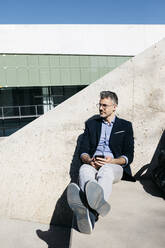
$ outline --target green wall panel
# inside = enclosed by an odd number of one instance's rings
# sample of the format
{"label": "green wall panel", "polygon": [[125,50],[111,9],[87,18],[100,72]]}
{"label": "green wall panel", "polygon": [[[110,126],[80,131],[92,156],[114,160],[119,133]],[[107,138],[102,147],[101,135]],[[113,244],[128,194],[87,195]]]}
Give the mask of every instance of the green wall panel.
{"label": "green wall panel", "polygon": [[[33,86],[38,85],[40,85],[39,75],[39,71],[38,68],[29,68],[28,72],[29,70],[29,85]],[[26,86],[28,85],[23,84]]]}
{"label": "green wall panel", "polygon": [[80,56],[70,56],[70,67],[79,68],[80,66],[80,58],[79,60]]}
{"label": "green wall panel", "polygon": [[76,68],[72,69],[71,67],[70,71],[71,77],[71,81],[73,82],[77,82],[78,85],[81,84],[81,79],[80,70],[78,69],[74,69]]}
{"label": "green wall panel", "polygon": [[48,67],[49,65],[49,56],[41,55],[39,57],[38,55],[39,66],[44,66]]}
{"label": "green wall panel", "polygon": [[5,62],[4,57],[3,55],[0,55],[0,67],[4,67],[5,66]]}
{"label": "green wall panel", "polygon": [[16,67],[23,66],[27,66],[27,63],[26,56],[16,55],[11,55],[13,56],[9,55],[5,55],[7,56],[3,56],[4,60],[4,66],[14,66],[12,67],[18,66]]}
{"label": "green wall panel", "polygon": [[26,67],[21,67],[18,69],[17,70],[18,83],[21,84],[23,81],[26,85],[27,83],[28,85],[29,79],[28,71]]}
{"label": "green wall panel", "polygon": [[115,67],[117,64],[117,58],[115,57],[108,57],[107,60],[107,66],[110,67]]}
{"label": "green wall panel", "polygon": [[107,57],[102,57],[104,56],[100,57],[99,56],[98,62],[98,66],[101,67],[105,68],[108,67],[108,61]]}
{"label": "green wall panel", "polygon": [[97,68],[93,67],[90,73],[91,73],[91,81],[93,82],[97,80],[99,77],[100,79],[99,70]]}
{"label": "green wall panel", "polygon": [[70,60],[69,56],[67,56],[63,55],[65,56],[60,56],[60,67],[63,67],[61,68],[65,67],[68,68],[66,67],[70,67]]}
{"label": "green wall panel", "polygon": [[69,85],[87,85],[95,81],[99,78],[103,76],[126,61],[132,57],[125,56],[112,56],[72,55],[30,55],[24,54],[20,55],[16,54],[0,54],[0,86],[16,87],[35,86],[51,86],[56,85],[60,86]]}
{"label": "green wall panel", "polygon": [[68,82],[72,82],[71,81],[70,69],[68,68],[64,69],[66,68],[61,68],[60,73],[61,71],[61,85],[67,85],[70,83]]}
{"label": "green wall panel", "polygon": [[56,55],[57,56],[49,56],[49,59],[50,67],[58,67],[59,69],[60,63],[60,56]]}
{"label": "green wall panel", "polygon": [[6,86],[6,70],[3,70],[5,69],[0,67],[0,86]]}
{"label": "green wall panel", "polygon": [[6,80],[6,84],[9,85],[11,81],[11,84],[16,84],[17,82],[17,72],[15,68],[9,68],[9,66],[6,70],[6,76],[7,74]]}
{"label": "green wall panel", "polygon": [[38,60],[38,56],[36,55],[27,55],[27,66],[38,66],[39,62]]}
{"label": "green wall panel", "polygon": [[86,67],[85,68],[87,67],[88,69],[90,67],[90,63],[89,56],[79,56],[80,60],[80,68]]}
{"label": "green wall panel", "polygon": [[39,72],[40,70],[40,81],[43,86],[45,82],[48,82],[46,83],[50,85],[50,76],[49,67],[44,67],[46,68],[40,68]]}
{"label": "green wall panel", "polygon": [[87,85],[89,81],[90,83],[91,81],[91,76],[90,69],[86,68],[82,68],[81,71],[81,80],[82,84],[83,84]]}
{"label": "green wall panel", "polygon": [[57,85],[55,84],[60,85],[61,79],[60,70],[57,68],[51,68],[50,71],[51,85]]}

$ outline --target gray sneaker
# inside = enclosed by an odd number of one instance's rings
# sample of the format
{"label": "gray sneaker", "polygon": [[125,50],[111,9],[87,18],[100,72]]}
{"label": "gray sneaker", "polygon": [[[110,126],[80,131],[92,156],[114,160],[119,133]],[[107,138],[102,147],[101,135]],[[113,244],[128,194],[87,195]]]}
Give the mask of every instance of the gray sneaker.
{"label": "gray sneaker", "polygon": [[91,234],[92,230],[92,225],[91,220],[89,214],[89,210],[84,205],[80,197],[80,189],[77,184],[73,183],[72,183],[68,185],[67,190],[67,200],[69,205],[73,212],[76,217],[77,223],[78,228],[81,233],[90,234]]}
{"label": "gray sneaker", "polygon": [[89,181],[86,185],[86,189],[85,187],[87,201],[90,207],[96,211],[96,212],[102,216],[103,216],[107,215],[110,210],[110,206],[108,202],[105,201],[104,197],[104,193],[102,188],[98,183],[91,181]]}

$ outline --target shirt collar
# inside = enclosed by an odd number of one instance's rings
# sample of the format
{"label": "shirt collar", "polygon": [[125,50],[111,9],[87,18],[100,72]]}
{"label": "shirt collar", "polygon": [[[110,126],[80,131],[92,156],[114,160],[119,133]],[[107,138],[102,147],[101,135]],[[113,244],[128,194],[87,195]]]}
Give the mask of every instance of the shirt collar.
{"label": "shirt collar", "polygon": [[106,123],[104,124],[111,126],[109,125],[113,125],[116,119],[116,116],[114,116],[113,121],[112,119],[111,123],[109,123],[103,119],[103,123]]}

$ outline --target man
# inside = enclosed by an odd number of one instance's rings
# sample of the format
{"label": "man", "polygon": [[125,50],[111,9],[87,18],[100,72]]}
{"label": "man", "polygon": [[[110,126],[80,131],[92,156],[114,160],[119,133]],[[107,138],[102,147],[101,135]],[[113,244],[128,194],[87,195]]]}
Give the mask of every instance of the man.
{"label": "man", "polygon": [[79,230],[83,233],[91,233],[98,215],[104,216],[110,211],[110,207],[108,200],[112,190],[112,184],[120,181],[124,173],[132,174],[129,165],[133,160],[134,148],[134,142],[132,124],[128,121],[118,118],[115,113],[118,103],[118,97],[114,92],[108,91],[102,91],[100,94],[100,100],[98,105],[99,109],[100,117],[87,121],[86,124],[80,149],[80,157],[83,163],[84,164],[80,167],[79,176],[79,185],[72,183],[68,185],[67,194],[68,203],[76,217]]}

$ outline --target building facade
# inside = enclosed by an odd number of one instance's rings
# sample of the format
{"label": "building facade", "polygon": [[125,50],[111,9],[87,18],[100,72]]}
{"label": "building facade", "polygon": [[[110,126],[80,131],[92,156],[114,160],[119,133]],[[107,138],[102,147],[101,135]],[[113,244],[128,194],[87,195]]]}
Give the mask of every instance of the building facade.
{"label": "building facade", "polygon": [[164,37],[164,25],[0,25],[0,100],[0,136],[8,136],[38,117],[67,99],[88,85],[94,82],[129,59]]}

